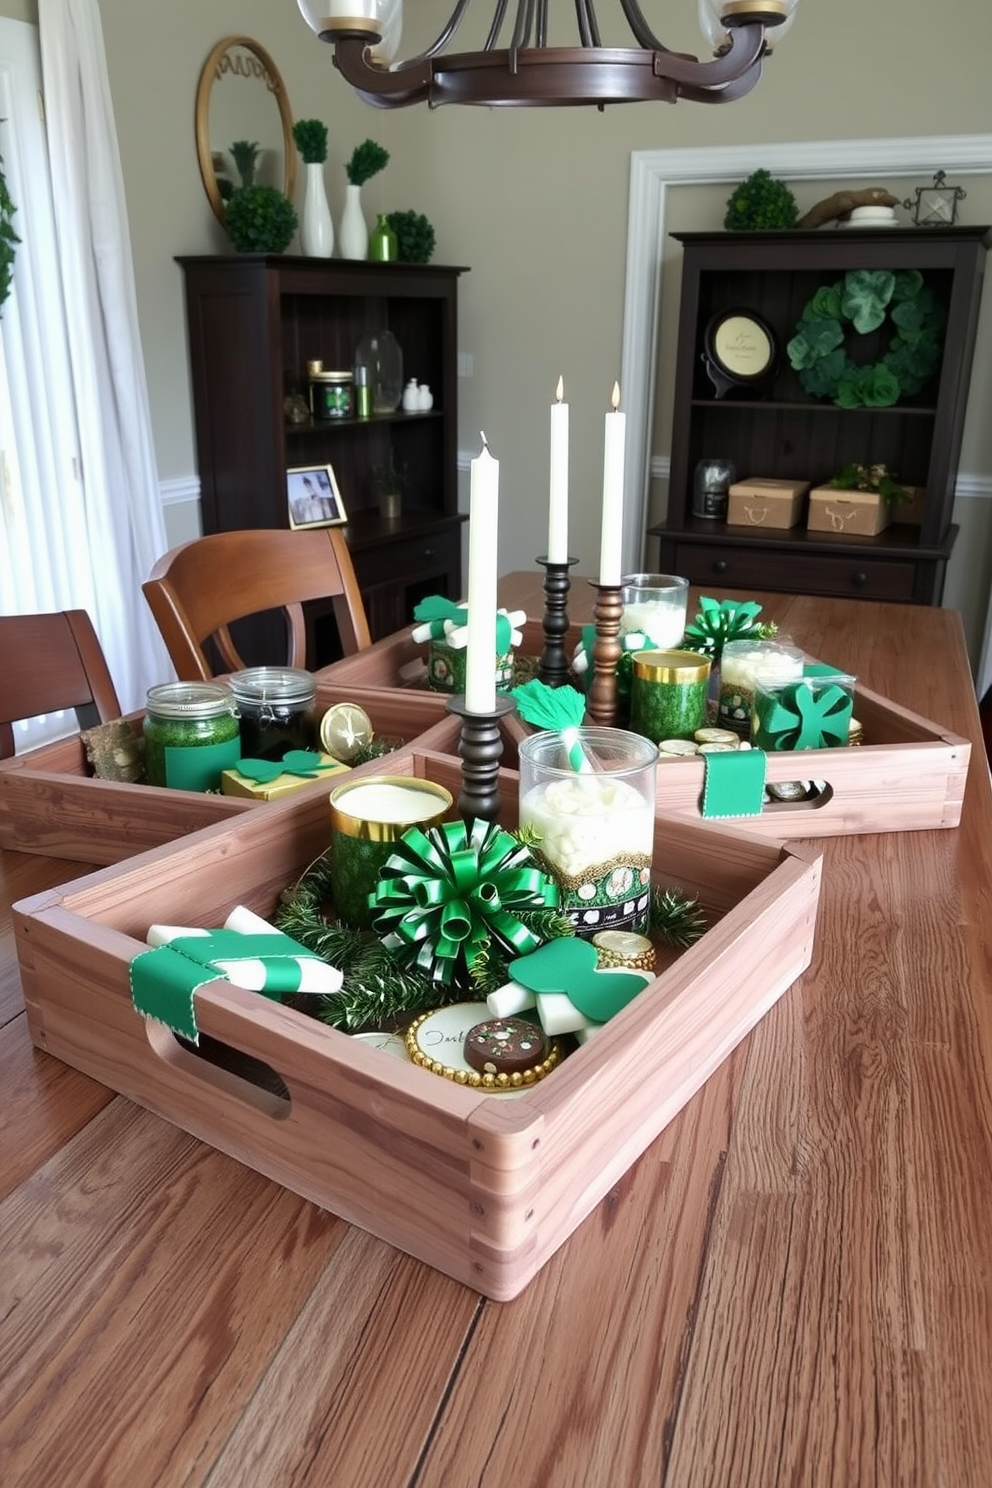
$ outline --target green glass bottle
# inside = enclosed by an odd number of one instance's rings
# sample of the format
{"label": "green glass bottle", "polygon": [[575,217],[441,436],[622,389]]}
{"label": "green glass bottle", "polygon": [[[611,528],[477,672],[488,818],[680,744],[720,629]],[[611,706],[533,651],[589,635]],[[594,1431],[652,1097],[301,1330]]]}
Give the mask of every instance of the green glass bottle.
{"label": "green glass bottle", "polygon": [[376,225],[370,234],[368,256],[371,261],[386,262],[398,261],[398,240],[395,232],[390,225],[386,214],[378,213]]}

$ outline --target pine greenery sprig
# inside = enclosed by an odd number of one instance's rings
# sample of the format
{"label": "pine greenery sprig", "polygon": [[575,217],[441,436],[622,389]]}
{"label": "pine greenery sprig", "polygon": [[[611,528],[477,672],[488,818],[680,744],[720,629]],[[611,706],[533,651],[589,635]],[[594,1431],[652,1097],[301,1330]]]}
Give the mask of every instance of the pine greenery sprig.
{"label": "pine greenery sprig", "polygon": [[12,220],[17,209],[10,195],[3,170],[3,159],[0,155],[0,306],[7,300],[11,289],[13,270],[16,254],[16,247],[21,241],[13,227]]}
{"label": "pine greenery sprig", "polygon": [[371,139],[367,139],[355,148],[345,167],[349,182],[353,185],[362,185],[386,166],[390,158],[388,151]]}
{"label": "pine greenery sprig", "polygon": [[328,130],[326,124],[315,118],[297,120],[293,125],[293,137],[304,164],[323,163],[327,157]]}
{"label": "pine greenery sprig", "polygon": [[684,949],[699,939],[707,929],[707,918],[697,898],[688,899],[679,889],[672,888],[664,889],[656,888],[652,891],[650,923],[654,934],[671,944]]}

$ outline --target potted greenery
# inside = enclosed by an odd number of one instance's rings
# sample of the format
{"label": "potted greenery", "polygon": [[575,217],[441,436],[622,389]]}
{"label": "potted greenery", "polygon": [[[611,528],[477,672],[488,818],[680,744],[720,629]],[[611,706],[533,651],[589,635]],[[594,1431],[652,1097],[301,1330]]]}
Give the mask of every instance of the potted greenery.
{"label": "potted greenery", "polygon": [[354,149],[345,166],[348,181],[345,206],[341,221],[341,253],[344,258],[365,260],[368,252],[369,236],[361,200],[361,187],[388,164],[390,154],[374,140],[366,139]]}
{"label": "potted greenery", "polygon": [[428,264],[433,254],[436,240],[434,228],[424,215],[411,210],[388,213],[388,223],[396,235],[398,244],[398,258],[401,263]]}
{"label": "potted greenery", "polygon": [[798,206],[795,196],[785,182],[773,178],[768,170],[762,168],[755,171],[736,187],[727,202],[724,225],[729,230],[787,229],[794,226],[798,217]]}
{"label": "potted greenery", "polygon": [[324,176],[324,165],[327,155],[328,129],[320,119],[308,118],[295,121],[293,125],[293,137],[305,167],[305,185],[300,227],[300,244],[303,253],[308,256],[330,258],[334,247],[334,229],[327,197]]}
{"label": "potted greenery", "polygon": [[408,469],[405,463],[400,469],[396,466],[392,447],[390,447],[384,462],[374,464],[372,468],[373,480],[377,491],[380,514],[385,521],[395,521],[400,517],[402,509],[402,493],[407,481]]}
{"label": "potted greenery", "polygon": [[239,252],[266,253],[282,253],[289,245],[297,229],[298,219],[295,209],[284,193],[273,186],[254,184],[234,191],[226,204],[224,223],[234,248]]}

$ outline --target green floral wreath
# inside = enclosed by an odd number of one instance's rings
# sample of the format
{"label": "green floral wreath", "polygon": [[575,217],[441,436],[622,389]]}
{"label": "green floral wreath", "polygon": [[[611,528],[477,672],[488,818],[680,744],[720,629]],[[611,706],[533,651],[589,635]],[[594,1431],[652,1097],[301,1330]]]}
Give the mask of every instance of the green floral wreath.
{"label": "green floral wreath", "polygon": [[[919,271],[859,270],[849,271],[840,282],[819,288],[803,310],[795,335],[787,347],[789,359],[806,393],[831,398],[840,408],[887,407],[922,390],[940,365],[946,312]],[[860,365],[849,359],[844,344],[848,325],[862,335],[882,327],[887,317],[896,330],[883,357],[874,364]]]}

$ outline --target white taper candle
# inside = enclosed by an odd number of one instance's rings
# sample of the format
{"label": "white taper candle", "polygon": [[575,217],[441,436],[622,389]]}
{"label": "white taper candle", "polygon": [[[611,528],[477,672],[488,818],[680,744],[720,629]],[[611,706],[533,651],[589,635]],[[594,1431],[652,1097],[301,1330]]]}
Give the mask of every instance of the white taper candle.
{"label": "white taper candle", "polygon": [[467,604],[468,614],[466,657],[465,707],[470,714],[491,715],[495,709],[496,665],[497,556],[499,463],[491,454],[483,432],[483,450],[471,463]]}
{"label": "white taper candle", "polygon": [[551,407],[550,436],[550,481],[548,538],[546,558],[552,563],[568,563],[568,475],[569,447],[569,405],[563,401],[563,379],[559,377],[556,390],[556,400]]}
{"label": "white taper candle", "polygon": [[612,406],[605,419],[602,521],[599,583],[605,586],[618,586],[621,580],[625,449],[625,415],[619,410],[620,394],[619,385],[615,382],[611,402]]}

